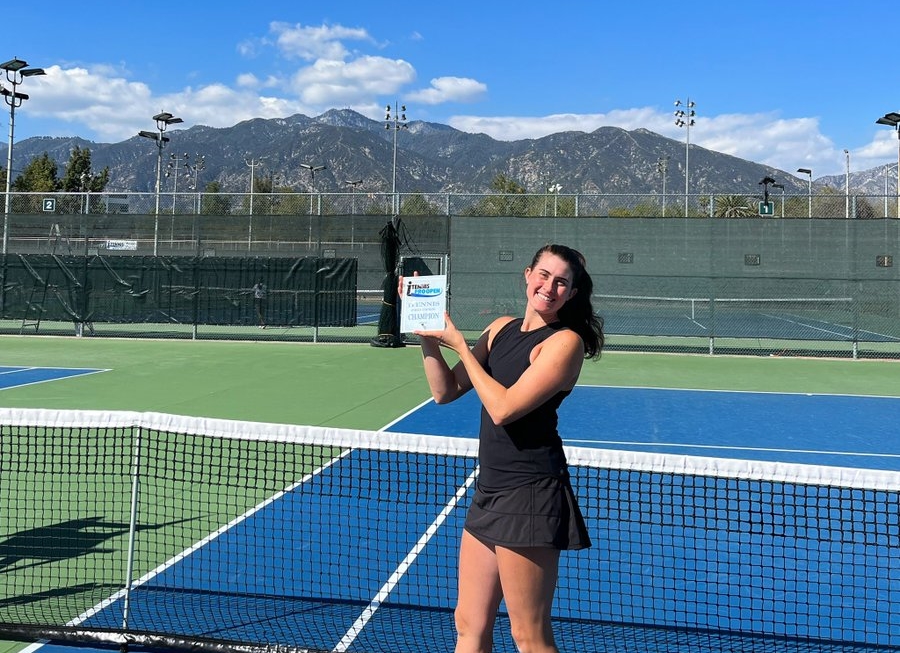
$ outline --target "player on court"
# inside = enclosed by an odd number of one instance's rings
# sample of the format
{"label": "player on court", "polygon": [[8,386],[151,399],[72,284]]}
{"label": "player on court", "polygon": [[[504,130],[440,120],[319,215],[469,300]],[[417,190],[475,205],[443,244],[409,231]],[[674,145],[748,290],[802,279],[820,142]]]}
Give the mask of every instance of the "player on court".
{"label": "player on court", "polygon": [[[457,635],[456,653],[489,653],[492,649],[494,624],[501,600],[505,600],[513,636],[520,653],[557,652],[549,618],[557,581],[560,550],[589,548],[591,542],[570,483],[565,455],[557,428],[557,409],[576,383],[584,360],[599,357],[604,341],[601,319],[594,314],[591,302],[593,283],[580,253],[561,244],[541,247],[524,273],[527,306],[522,317],[499,317],[490,324],[471,349],[447,315],[445,330],[416,332],[420,336],[426,377],[436,403],[449,403],[474,388],[482,403],[479,451],[479,477],[461,540],[459,559],[459,593],[455,616]],[[451,368],[443,357],[441,346],[454,350],[460,360]]]}

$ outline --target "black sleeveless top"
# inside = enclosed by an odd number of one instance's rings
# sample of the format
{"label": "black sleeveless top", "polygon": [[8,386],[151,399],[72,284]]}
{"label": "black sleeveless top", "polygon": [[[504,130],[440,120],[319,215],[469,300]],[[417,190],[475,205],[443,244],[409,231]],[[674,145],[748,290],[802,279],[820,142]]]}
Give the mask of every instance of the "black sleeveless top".
{"label": "black sleeveless top", "polygon": [[[495,426],[486,410],[482,407],[479,440],[480,484],[487,488],[498,489],[517,487],[545,477],[563,477],[567,475],[567,465],[557,427],[557,409],[570,391],[560,391],[544,403],[520,418],[503,426]],[[561,323],[551,324],[529,332],[521,332],[522,318],[517,318],[502,327],[493,340],[486,364],[486,372],[506,388],[510,388],[530,365],[530,354],[534,347],[564,327]]]}

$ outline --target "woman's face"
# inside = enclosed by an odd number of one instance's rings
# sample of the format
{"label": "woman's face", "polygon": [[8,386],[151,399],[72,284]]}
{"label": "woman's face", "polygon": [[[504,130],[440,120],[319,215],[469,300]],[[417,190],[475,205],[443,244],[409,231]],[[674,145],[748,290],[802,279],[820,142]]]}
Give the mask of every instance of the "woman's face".
{"label": "woman's face", "polygon": [[526,268],[525,273],[527,302],[530,307],[540,314],[556,314],[561,308],[575,293],[573,285],[573,273],[568,263],[563,259],[549,252],[544,252],[541,257],[533,268]]}

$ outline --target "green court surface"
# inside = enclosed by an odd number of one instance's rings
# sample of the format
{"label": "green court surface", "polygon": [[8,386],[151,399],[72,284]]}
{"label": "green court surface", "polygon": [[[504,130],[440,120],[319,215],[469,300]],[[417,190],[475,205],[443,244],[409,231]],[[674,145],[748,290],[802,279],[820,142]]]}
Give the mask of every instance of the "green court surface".
{"label": "green court surface", "polygon": [[[386,350],[365,345],[336,345],[258,342],[196,341],[159,341],[62,337],[0,336],[0,366],[66,367],[104,369],[102,373],[0,390],[0,406],[9,407],[146,411],[243,420],[367,429],[378,429],[406,413],[430,397],[421,367],[421,353],[417,346]],[[583,385],[685,388],[782,392],[900,396],[900,361],[775,357],[739,357],[606,352],[599,361],[586,361],[580,380]],[[0,640],[0,653],[11,653],[23,647],[19,643]]]}
{"label": "green court surface", "polygon": [[[428,398],[418,346],[390,349],[353,345],[202,341],[161,341],[12,336],[0,338],[0,366],[104,368],[104,373],[0,390],[0,405],[8,407],[150,411],[243,420],[370,429],[378,429]],[[597,361],[585,361],[579,383],[597,385],[900,396],[900,361],[621,353],[609,351]]]}

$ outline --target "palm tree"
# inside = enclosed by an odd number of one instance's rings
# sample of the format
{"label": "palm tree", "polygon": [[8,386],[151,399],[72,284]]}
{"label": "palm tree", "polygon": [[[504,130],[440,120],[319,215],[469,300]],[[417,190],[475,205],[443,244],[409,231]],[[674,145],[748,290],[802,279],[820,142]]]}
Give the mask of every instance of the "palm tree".
{"label": "palm tree", "polygon": [[715,200],[715,216],[726,218],[751,217],[754,213],[750,206],[750,201],[746,196],[732,195],[724,195],[722,196],[717,196]]}

